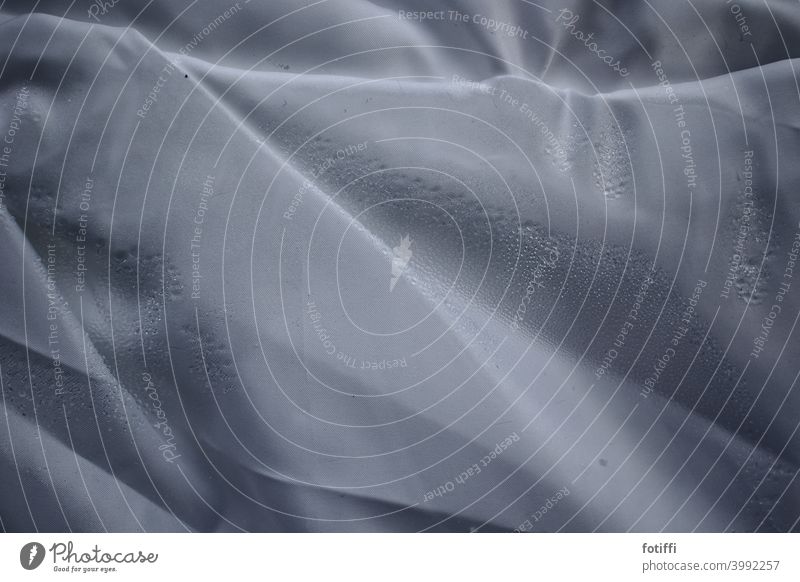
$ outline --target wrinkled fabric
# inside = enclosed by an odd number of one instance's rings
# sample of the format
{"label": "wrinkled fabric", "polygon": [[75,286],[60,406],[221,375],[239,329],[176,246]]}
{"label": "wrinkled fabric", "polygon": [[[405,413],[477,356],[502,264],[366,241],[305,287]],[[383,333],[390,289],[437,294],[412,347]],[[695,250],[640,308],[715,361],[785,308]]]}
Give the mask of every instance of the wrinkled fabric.
{"label": "wrinkled fabric", "polygon": [[735,5],[714,0],[626,2],[331,1],[216,2],[121,0],[115,3],[5,2],[0,6],[0,133],[9,138],[0,211],[0,378],[0,518],[6,531],[792,531],[800,519],[797,359],[800,285],[794,271],[800,233],[798,154],[800,15],[796,2],[744,0]]}

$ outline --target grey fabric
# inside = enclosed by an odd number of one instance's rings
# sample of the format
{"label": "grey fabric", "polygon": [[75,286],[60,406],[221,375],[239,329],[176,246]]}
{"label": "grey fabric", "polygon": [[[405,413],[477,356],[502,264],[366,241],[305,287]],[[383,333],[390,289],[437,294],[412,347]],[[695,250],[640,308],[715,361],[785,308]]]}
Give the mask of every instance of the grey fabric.
{"label": "grey fabric", "polygon": [[796,1],[587,1],[213,1],[86,1],[6,1],[0,4],[0,118],[2,174],[0,312],[0,518],[6,531],[792,531],[800,518],[798,387],[798,166],[800,13]]}

